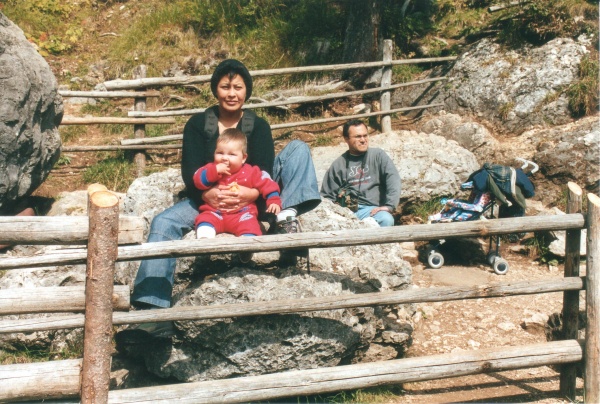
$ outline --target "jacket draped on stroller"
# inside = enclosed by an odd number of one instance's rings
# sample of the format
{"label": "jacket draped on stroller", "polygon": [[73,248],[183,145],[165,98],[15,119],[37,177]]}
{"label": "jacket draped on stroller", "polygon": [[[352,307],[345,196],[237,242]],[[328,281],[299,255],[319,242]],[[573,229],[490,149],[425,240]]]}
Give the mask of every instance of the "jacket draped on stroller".
{"label": "jacket draped on stroller", "polygon": [[[441,211],[429,217],[428,223],[437,223],[476,220],[488,212],[492,212],[488,216],[494,217],[494,205],[497,201],[499,206],[498,213],[498,218],[509,217],[519,217],[524,215],[526,210],[526,199],[535,195],[535,187],[528,177],[538,170],[537,164],[521,159],[525,164],[520,168],[515,168],[508,166],[486,163],[478,170],[471,174],[466,182],[461,185],[462,190],[470,189],[471,193],[467,200],[457,199],[444,199],[440,201],[443,206]],[[500,257],[499,250],[500,236],[491,236],[490,241],[488,260],[497,274],[505,274],[508,270],[508,263]],[[432,268],[440,268],[444,262],[443,256],[437,250],[445,241],[441,240],[428,248],[428,265]],[[523,171],[530,164],[534,167],[528,174]],[[495,239],[495,252],[492,246],[492,239]]]}

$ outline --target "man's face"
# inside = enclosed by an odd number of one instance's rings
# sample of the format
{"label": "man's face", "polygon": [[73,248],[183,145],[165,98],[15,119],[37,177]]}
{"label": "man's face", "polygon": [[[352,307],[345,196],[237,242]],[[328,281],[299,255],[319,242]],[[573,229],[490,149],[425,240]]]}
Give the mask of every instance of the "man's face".
{"label": "man's face", "polygon": [[368,132],[367,127],[363,124],[355,126],[351,126],[348,131],[349,135],[345,140],[348,145],[349,151],[351,154],[358,155],[363,154],[367,151],[369,143],[368,136]]}

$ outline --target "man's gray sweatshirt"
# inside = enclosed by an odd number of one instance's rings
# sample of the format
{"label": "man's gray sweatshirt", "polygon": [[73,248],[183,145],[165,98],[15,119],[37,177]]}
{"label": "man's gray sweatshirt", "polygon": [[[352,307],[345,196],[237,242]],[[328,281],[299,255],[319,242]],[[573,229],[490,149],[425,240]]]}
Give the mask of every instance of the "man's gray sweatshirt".
{"label": "man's gray sweatshirt", "polygon": [[378,206],[388,206],[392,213],[400,202],[401,182],[399,174],[393,162],[384,150],[377,148],[369,148],[365,154],[358,156],[351,155],[348,151],[343,154],[334,161],[326,173],[322,183],[321,195],[325,198],[335,201],[338,191],[347,184],[359,194],[359,205]]}

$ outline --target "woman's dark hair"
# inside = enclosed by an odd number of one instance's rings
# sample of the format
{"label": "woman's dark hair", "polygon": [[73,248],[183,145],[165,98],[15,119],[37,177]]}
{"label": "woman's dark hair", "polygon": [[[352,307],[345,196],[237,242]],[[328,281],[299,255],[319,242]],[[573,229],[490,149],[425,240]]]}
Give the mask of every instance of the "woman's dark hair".
{"label": "woman's dark hair", "polygon": [[252,78],[248,70],[243,63],[235,59],[226,59],[219,64],[215,69],[212,75],[210,83],[212,92],[215,97],[217,97],[217,87],[220,80],[226,75],[231,78],[238,74],[244,81],[246,88],[246,101],[250,98],[252,91]]}
{"label": "woman's dark hair", "polygon": [[349,128],[352,127],[356,126],[365,125],[366,126],[364,122],[358,119],[351,119],[344,124],[343,129],[343,137],[348,138],[349,136]]}

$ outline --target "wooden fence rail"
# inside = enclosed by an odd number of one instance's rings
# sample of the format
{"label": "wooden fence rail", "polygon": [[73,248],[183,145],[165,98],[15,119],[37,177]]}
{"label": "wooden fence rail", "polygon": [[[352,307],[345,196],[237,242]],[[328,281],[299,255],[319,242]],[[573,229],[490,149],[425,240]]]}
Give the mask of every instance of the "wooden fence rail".
{"label": "wooden fence rail", "polygon": [[[383,42],[383,61],[285,68],[250,71],[252,77],[260,77],[291,74],[333,72],[369,68],[383,68],[380,87],[340,93],[333,93],[316,96],[297,97],[293,99],[251,104],[245,104],[244,108],[262,108],[281,107],[292,104],[301,104],[339,98],[345,98],[372,93],[380,93],[380,102],[381,110],[366,113],[294,122],[290,122],[271,125],[273,130],[290,128],[356,119],[381,116],[381,130],[385,133],[392,131],[391,118],[392,114],[443,106],[439,103],[391,109],[391,91],[402,87],[432,83],[446,79],[446,77],[431,78],[407,83],[392,84],[392,68],[397,65],[450,62],[456,59],[456,56],[416,59],[392,60],[393,51],[391,39]],[[146,97],[157,97],[158,91],[147,90],[151,88],[170,86],[186,86],[210,82],[211,75],[179,77],[145,77],[145,66],[140,66],[136,69],[133,80],[117,80],[104,82],[101,86],[105,91],[61,91],[60,94],[65,97],[116,98],[135,98],[134,110],[129,112],[127,118],[115,117],[81,117],[65,116],[60,124],[65,125],[120,124],[135,125],[134,131],[136,140],[145,138],[145,124],[175,124],[174,120],[168,117],[190,115],[202,112],[205,108],[163,111],[146,111]],[[142,150],[175,149],[181,148],[181,144],[171,144],[151,147],[137,142],[129,145],[73,146],[63,148],[62,152],[84,152],[136,150],[135,161],[138,176],[143,175],[146,164],[146,156]]]}
{"label": "wooden fence rail", "polygon": [[[85,312],[85,286],[57,286],[55,287],[36,287],[34,294],[30,288],[0,289],[0,315],[39,313],[56,313],[61,312],[70,313]],[[130,290],[129,286],[123,285],[115,285],[111,300],[114,310],[129,311],[130,307]]]}
{"label": "wooden fence rail", "polygon": [[[585,278],[566,278],[557,280],[527,281],[512,283],[496,283],[480,287],[447,287],[383,292],[300,299],[292,301],[287,300],[223,305],[176,307],[157,310],[145,310],[114,313],[112,319],[114,325],[118,325],[162,321],[179,321],[242,317],[261,315],[287,314],[311,311],[318,311],[360,307],[447,301],[551,293],[563,291],[579,291],[585,288]],[[4,321],[0,325],[0,334],[5,333],[43,331],[62,329],[79,328],[83,326],[84,315],[21,319]]]}
{"label": "wooden fence rail", "polygon": [[[302,234],[235,238],[235,244],[228,238],[155,243],[136,246],[111,247],[115,252],[108,262],[165,256],[179,256],[246,251],[268,251],[302,247],[319,248],[441,238],[486,236],[527,231],[568,230],[567,237],[575,231],[587,227],[587,278],[573,275],[557,280],[528,281],[461,288],[454,287],[410,290],[295,300],[198,307],[183,307],[151,311],[115,312],[106,317],[114,305],[106,303],[115,297],[104,290],[102,304],[97,300],[92,304],[86,297],[86,314],[0,322],[0,333],[24,332],[85,327],[85,334],[92,334],[88,305],[103,306],[101,317],[103,326],[166,320],[179,321],[290,313],[352,307],[485,298],[497,298],[521,294],[586,291],[587,328],[585,341],[579,342],[572,338],[562,341],[515,347],[505,347],[432,356],[336,367],[295,371],[269,375],[134,389],[108,391],[106,358],[110,358],[110,349],[103,347],[104,357],[96,350],[94,360],[86,362],[86,349],[82,360],[0,366],[0,383],[7,388],[0,389],[0,401],[14,400],[81,397],[82,402],[172,402],[193,403],[223,401],[240,402],[274,399],[297,395],[326,393],[393,383],[400,383],[554,364],[571,364],[585,361],[584,394],[586,402],[597,402],[600,393],[598,343],[600,326],[598,249],[600,245],[600,198],[588,194],[588,212],[549,217],[526,217],[473,222],[405,226],[368,230],[306,233]],[[78,249],[87,255],[87,285],[96,282],[96,269],[105,274],[111,270],[101,261],[106,258],[107,248]],[[567,376],[561,376],[561,391],[575,391]],[[92,345],[106,344],[106,330]],[[90,225],[90,233],[97,231]],[[0,264],[5,265],[5,259],[0,259]]]}
{"label": "wooden fence rail", "polygon": [[[514,347],[491,348],[430,356],[316,369],[298,370],[266,375],[238,378],[109,391],[108,402],[112,404],[125,403],[228,403],[251,402],[303,395],[321,394],[391,384],[414,382],[548,365],[558,365],[581,362],[583,355],[582,343],[575,340],[567,340]],[[0,367],[0,382],[5,387],[0,394],[0,400],[11,401],[54,399],[69,397],[76,398],[79,392],[79,374],[81,370],[81,359],[41,363],[7,365]],[[51,385],[47,382],[49,378],[57,382]]]}
{"label": "wooden fence rail", "polygon": [[[230,237],[220,237],[213,239],[168,241],[119,247],[117,261],[132,261],[151,258],[180,257],[204,254],[221,254],[251,251],[255,252],[276,251],[301,248],[324,248],[412,241],[422,241],[466,237],[481,237],[530,231],[549,231],[571,229],[581,229],[585,227],[585,216],[581,214],[564,214],[566,215],[526,217],[425,225],[410,225],[371,229],[362,229],[331,231],[325,231],[237,238],[233,244]],[[61,264],[84,264],[88,253],[83,249],[69,249],[62,251],[55,251],[51,255],[16,258],[7,257],[0,259],[0,270],[5,270]],[[19,242],[27,243],[28,239],[23,235]]]}
{"label": "wooden fence rail", "polygon": [[[341,71],[357,69],[371,68],[410,64],[422,64],[446,62],[456,60],[457,56],[450,56],[444,57],[396,60],[326,65],[319,65],[299,67],[258,70],[249,71],[252,77],[258,77],[291,74],[308,73],[319,73],[327,71]],[[107,91],[118,90],[130,90],[169,86],[182,86],[196,84],[206,83],[210,81],[212,75],[199,75],[201,76],[173,77],[157,77],[132,80],[125,80],[119,79],[111,81],[106,81],[102,85]]]}

